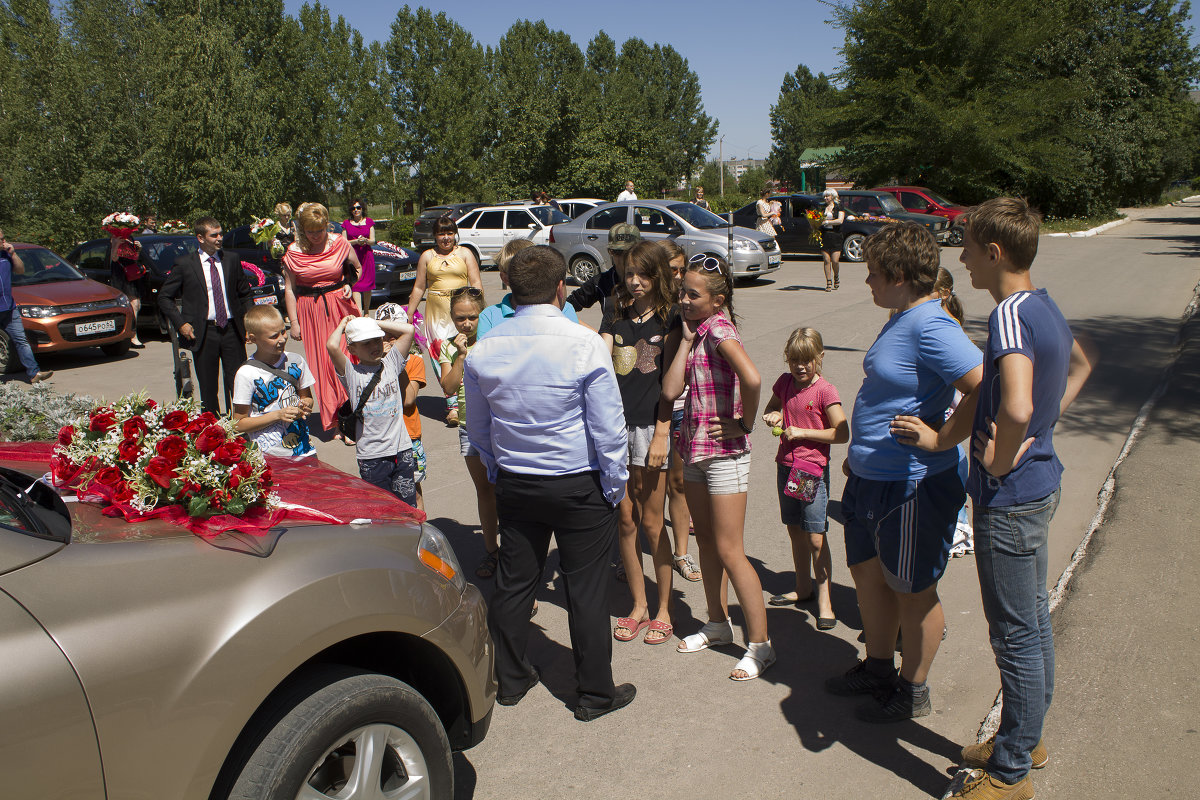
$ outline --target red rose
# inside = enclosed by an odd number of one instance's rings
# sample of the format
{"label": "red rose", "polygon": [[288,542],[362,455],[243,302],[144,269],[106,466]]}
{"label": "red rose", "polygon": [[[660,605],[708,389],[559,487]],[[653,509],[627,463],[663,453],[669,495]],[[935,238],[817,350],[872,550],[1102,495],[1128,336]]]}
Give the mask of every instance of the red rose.
{"label": "red rose", "polygon": [[187,412],[180,410],[174,410],[167,413],[164,417],[162,423],[163,427],[167,430],[174,431],[182,430],[187,427],[189,421]]}
{"label": "red rose", "polygon": [[104,410],[90,415],[89,426],[90,431],[102,433],[106,432],[115,426],[116,420],[114,411]]}
{"label": "red rose", "polygon": [[78,468],[68,457],[55,455],[51,458],[50,462],[52,474],[54,479],[57,484],[62,485],[67,484],[78,472]]}
{"label": "red rose", "polygon": [[152,410],[157,408],[158,404],[155,400],[151,399],[146,399],[146,405],[147,409]]}
{"label": "red rose", "polygon": [[98,472],[93,480],[94,482],[114,489],[124,482],[120,469],[113,467],[105,467]]}
{"label": "red rose", "polygon": [[160,456],[157,456],[150,459],[145,469],[146,473],[154,483],[163,488],[169,488],[172,479],[176,477],[174,466],[170,461]]}
{"label": "red rose", "polygon": [[125,462],[135,462],[139,457],[141,453],[141,448],[139,443],[131,439],[127,439],[118,444],[118,454],[120,459]]}
{"label": "red rose", "polygon": [[64,426],[59,431],[57,440],[59,445],[66,447],[71,446],[75,432],[75,428],[72,426]]}
{"label": "red rose", "polygon": [[181,436],[173,435],[165,438],[158,443],[156,447],[157,454],[167,459],[172,465],[177,464],[182,457],[187,451],[187,443]]}
{"label": "red rose", "polygon": [[232,439],[219,446],[214,455],[214,460],[223,465],[228,466],[232,466],[238,463],[242,456],[246,444],[240,439]]}
{"label": "red rose", "polygon": [[132,490],[126,483],[122,483],[115,491],[112,498],[112,502],[117,503],[127,503],[135,497]]}
{"label": "red rose", "polygon": [[232,490],[237,489],[240,484],[243,478],[235,472],[229,476],[228,483],[230,489]]}
{"label": "red rose", "polygon": [[214,424],[217,420],[216,416],[210,412],[205,412],[188,423],[187,431],[190,435],[195,436]]}
{"label": "red rose", "polygon": [[238,475],[243,478],[248,477],[252,474],[254,468],[252,464],[247,461],[239,461],[233,468],[233,473]]}
{"label": "red rose", "polygon": [[145,422],[140,416],[128,418],[123,424],[122,429],[122,434],[127,439],[131,439],[135,438],[148,429]]}
{"label": "red rose", "polygon": [[264,492],[273,485],[273,478],[271,469],[268,465],[264,469],[260,478],[260,487]]}
{"label": "red rose", "polygon": [[196,448],[199,452],[207,454],[211,453],[224,443],[226,439],[226,433],[224,429],[218,425],[210,425],[204,428],[196,438],[194,443]]}

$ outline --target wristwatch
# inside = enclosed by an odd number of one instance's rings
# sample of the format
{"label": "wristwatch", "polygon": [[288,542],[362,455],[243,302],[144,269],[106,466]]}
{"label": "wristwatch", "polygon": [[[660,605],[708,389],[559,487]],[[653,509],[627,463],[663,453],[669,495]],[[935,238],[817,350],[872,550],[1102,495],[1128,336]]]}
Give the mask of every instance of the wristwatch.
{"label": "wristwatch", "polygon": [[752,432],[752,428],[746,426],[744,418],[736,418],[739,426],[744,432],[744,433],[748,435]]}

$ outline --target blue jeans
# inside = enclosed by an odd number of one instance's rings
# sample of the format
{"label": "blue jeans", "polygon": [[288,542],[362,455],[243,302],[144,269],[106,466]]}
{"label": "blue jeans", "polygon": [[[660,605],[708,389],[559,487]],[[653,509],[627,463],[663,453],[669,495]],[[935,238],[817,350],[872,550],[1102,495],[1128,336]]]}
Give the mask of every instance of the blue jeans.
{"label": "blue jeans", "polygon": [[1001,676],[1003,700],[1001,718],[988,771],[997,778],[1009,784],[1019,782],[1031,768],[1031,750],[1041,740],[1044,717],[1051,703],[1054,680],[1054,649],[1048,605],[1048,528],[1059,502],[1059,489],[1039,500],[1010,506],[974,509],[975,554],[984,612],[989,625],[990,640]]}
{"label": "blue jeans", "polygon": [[37,375],[40,369],[36,361],[31,347],[28,343],[19,310],[15,307],[9,312],[0,312],[0,320],[2,320],[5,314],[11,314],[8,320],[4,320],[3,326],[17,353],[20,361],[26,372],[28,378],[32,378]]}
{"label": "blue jeans", "polygon": [[412,448],[400,452],[395,456],[380,458],[357,459],[361,478],[369,483],[391,493],[410,506],[416,508],[416,461]]}

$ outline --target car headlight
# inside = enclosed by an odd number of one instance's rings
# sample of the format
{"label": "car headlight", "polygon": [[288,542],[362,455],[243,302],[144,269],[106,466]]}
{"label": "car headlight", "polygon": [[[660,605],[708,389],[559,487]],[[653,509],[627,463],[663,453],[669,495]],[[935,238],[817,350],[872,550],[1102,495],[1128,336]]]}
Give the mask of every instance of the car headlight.
{"label": "car headlight", "polygon": [[747,252],[757,252],[761,250],[759,244],[754,240],[743,238],[735,238],[733,242],[733,250]]}
{"label": "car headlight", "polygon": [[435,527],[427,523],[422,525],[422,534],[418,549],[418,558],[421,563],[444,578],[458,589],[461,594],[466,589],[466,581],[453,550],[443,534]]}
{"label": "car headlight", "polygon": [[120,294],[115,300],[117,306],[122,307],[130,307],[130,301],[128,297],[124,294]]}
{"label": "car headlight", "polygon": [[19,307],[20,313],[22,317],[38,319],[52,317],[58,315],[60,312],[56,306],[43,306],[23,305]]}

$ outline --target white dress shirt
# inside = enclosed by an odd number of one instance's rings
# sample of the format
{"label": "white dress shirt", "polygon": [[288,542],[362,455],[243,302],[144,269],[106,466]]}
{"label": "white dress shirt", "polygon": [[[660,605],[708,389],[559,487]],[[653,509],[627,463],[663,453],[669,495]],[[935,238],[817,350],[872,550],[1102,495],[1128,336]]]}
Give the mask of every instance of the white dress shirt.
{"label": "white dress shirt", "polygon": [[617,200],[618,202],[623,201],[630,201],[637,200],[638,198],[635,192],[628,190],[624,190],[618,195]]}
{"label": "white dress shirt", "polygon": [[[206,286],[209,302],[207,319],[215,322],[214,288],[212,284],[210,259],[215,260],[218,274],[223,277],[224,273],[219,251],[210,256],[200,249],[198,255],[200,259],[201,270]],[[227,319],[233,319],[232,309],[228,301],[228,296],[222,278],[216,290],[220,292],[225,305]]]}
{"label": "white dress shirt", "polygon": [[478,340],[467,357],[464,375],[468,437],[488,471],[489,480],[495,483],[499,469],[518,474],[555,476],[598,471],[605,498],[614,505],[623,497],[627,478],[627,434],[622,402],[609,352],[598,334],[566,319],[555,305],[518,306],[514,317],[490,331],[486,338]]}

